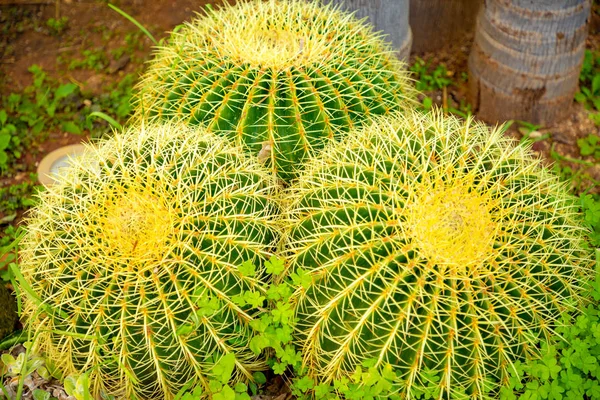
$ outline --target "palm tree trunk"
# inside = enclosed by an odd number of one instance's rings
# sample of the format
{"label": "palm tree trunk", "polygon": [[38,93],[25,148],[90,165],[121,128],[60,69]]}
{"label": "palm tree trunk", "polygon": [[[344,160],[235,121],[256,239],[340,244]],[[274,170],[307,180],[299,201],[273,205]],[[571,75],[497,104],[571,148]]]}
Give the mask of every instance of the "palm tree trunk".
{"label": "palm tree trunk", "polygon": [[328,3],[337,4],[341,4],[343,9],[349,11],[355,11],[358,18],[363,18],[367,17],[369,22],[375,26],[375,30],[383,32],[386,36],[386,40],[391,42],[400,59],[408,60],[410,53],[412,42],[412,34],[409,25],[409,0],[329,0]]}
{"label": "palm tree trunk", "polygon": [[469,86],[472,104],[479,118],[489,122],[494,122],[512,119],[523,120],[542,125],[550,125],[566,116],[572,104],[584,55],[588,21],[590,13],[590,0],[486,0],[478,16],[475,39],[469,59]]}
{"label": "palm tree trunk", "polygon": [[435,51],[443,48],[448,45],[462,40],[466,35],[474,31],[477,14],[484,0],[410,0],[410,13],[409,20],[413,35],[412,51],[417,53]]}

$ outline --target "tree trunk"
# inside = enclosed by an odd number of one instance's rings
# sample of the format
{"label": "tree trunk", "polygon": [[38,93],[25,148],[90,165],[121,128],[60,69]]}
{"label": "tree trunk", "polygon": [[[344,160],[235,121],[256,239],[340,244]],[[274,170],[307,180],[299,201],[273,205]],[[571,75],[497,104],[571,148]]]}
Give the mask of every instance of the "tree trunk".
{"label": "tree trunk", "polygon": [[485,0],[485,5],[479,13],[474,44],[469,58],[469,86],[472,104],[479,118],[489,122],[494,122],[511,119],[524,120],[535,124],[550,125],[566,116],[570,108],[577,88],[580,69],[584,54],[590,8],[590,0]]}
{"label": "tree trunk", "polygon": [[340,4],[344,10],[351,11],[355,11],[356,18],[363,18],[367,17],[369,22],[374,26],[376,31],[381,31],[386,35],[385,39],[392,44],[401,59],[407,60],[410,53],[412,41],[412,35],[408,20],[409,12],[409,0],[328,0],[327,3]]}
{"label": "tree trunk", "polygon": [[462,39],[469,33],[474,31],[477,14],[484,0],[410,0],[410,15],[409,20],[413,35],[412,51],[417,53],[435,51]]}

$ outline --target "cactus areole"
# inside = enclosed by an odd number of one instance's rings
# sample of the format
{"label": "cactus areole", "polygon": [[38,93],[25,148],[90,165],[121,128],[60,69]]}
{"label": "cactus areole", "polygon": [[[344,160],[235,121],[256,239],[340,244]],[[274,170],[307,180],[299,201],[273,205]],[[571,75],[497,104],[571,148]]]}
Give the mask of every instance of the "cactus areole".
{"label": "cactus areole", "polygon": [[297,342],[303,351],[305,367],[319,380],[329,381],[351,374],[364,363],[379,366],[392,365],[400,379],[396,386],[402,398],[413,398],[432,385],[441,398],[497,398],[499,386],[507,381],[514,362],[537,354],[540,339],[550,337],[562,312],[578,305],[578,291],[592,271],[583,249],[583,233],[575,200],[570,198],[564,185],[523,147],[514,145],[498,130],[436,114],[429,116],[411,112],[402,117],[380,120],[324,151],[322,157],[310,161],[297,184],[290,189],[291,202],[287,212],[290,270],[304,269],[312,278],[312,284],[296,290]]}
{"label": "cactus areole", "polygon": [[168,44],[160,47],[139,86],[135,118],[180,120],[192,125],[200,124],[241,144],[255,157],[268,164],[274,173],[286,180],[293,178],[303,159],[323,147],[325,143],[372,116],[400,109],[412,95],[405,68],[394,56],[390,46],[364,22],[331,6],[323,6],[302,0],[254,0],[212,11],[174,32]]}
{"label": "cactus areole", "polygon": [[[38,205],[29,216],[21,251],[21,268],[25,283],[22,289],[28,330],[37,335],[36,345],[64,375],[88,372],[94,399],[104,393],[127,399],[171,399],[187,381],[206,385],[215,362],[223,355],[233,353],[236,358],[235,379],[246,379],[263,365],[247,347],[252,333],[247,323],[255,317],[255,310],[237,305],[231,298],[243,291],[265,291],[262,261],[271,251],[274,239],[272,190],[274,186],[272,175],[255,161],[239,155],[241,150],[230,145],[222,138],[185,127],[170,125],[133,128],[79,157],[41,197]],[[258,266],[255,276],[244,276],[237,268],[248,260]]]}

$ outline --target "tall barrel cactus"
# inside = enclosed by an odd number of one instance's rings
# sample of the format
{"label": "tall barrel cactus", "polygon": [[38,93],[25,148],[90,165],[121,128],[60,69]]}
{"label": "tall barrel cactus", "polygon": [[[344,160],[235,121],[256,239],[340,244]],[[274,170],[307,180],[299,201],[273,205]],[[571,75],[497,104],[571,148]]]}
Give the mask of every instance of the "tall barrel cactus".
{"label": "tall barrel cactus", "polygon": [[[247,348],[252,335],[248,324],[256,315],[253,309],[236,305],[233,297],[244,291],[265,291],[263,261],[270,253],[274,241],[273,214],[277,212],[272,198],[274,185],[272,175],[255,161],[239,155],[241,150],[210,134],[182,126],[167,125],[133,128],[76,159],[57,184],[41,195],[40,203],[29,216],[21,252],[26,307],[24,312],[29,330],[38,336],[38,347],[65,374],[90,373],[92,395],[107,393],[119,398],[170,399],[188,381],[205,384],[213,366],[221,357],[232,352],[236,359],[235,378],[244,379],[264,365]],[[238,267],[250,260],[258,267],[255,274],[242,273]]]}
{"label": "tall barrel cactus", "polygon": [[289,190],[290,204],[287,213],[290,270],[304,270],[313,280],[307,287],[296,289],[297,341],[303,352],[304,363],[315,378],[328,381],[350,374],[364,362],[393,366],[399,378],[396,388],[404,398],[415,398],[423,389],[438,390],[439,398],[480,398],[498,393],[499,385],[506,382],[514,362],[537,354],[540,339],[550,337],[561,313],[577,305],[579,289],[592,271],[582,247],[585,230],[581,228],[576,203],[569,197],[563,184],[523,147],[513,145],[496,130],[436,113],[430,116],[412,112],[403,117],[380,120],[362,130],[356,130],[343,143],[334,145],[310,162],[297,184]]}
{"label": "tall barrel cactus", "polygon": [[302,0],[253,0],[222,8],[185,25],[171,36],[170,43],[160,48],[138,88],[139,93],[136,103],[136,119],[177,119],[191,125],[202,125],[231,139],[264,162],[282,179],[291,180],[304,157],[322,148],[326,142],[373,116],[400,109],[413,95],[404,67],[394,56],[391,47],[366,24],[332,6],[324,6]]}

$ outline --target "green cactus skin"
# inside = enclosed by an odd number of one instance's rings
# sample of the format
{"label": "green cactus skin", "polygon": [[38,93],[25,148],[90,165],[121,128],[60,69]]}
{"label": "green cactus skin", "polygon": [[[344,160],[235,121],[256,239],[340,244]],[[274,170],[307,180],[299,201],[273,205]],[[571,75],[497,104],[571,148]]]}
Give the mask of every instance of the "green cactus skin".
{"label": "green cactus skin", "polygon": [[324,6],[302,0],[253,0],[222,8],[185,25],[173,34],[168,44],[160,48],[138,87],[135,120],[177,119],[191,125],[202,124],[210,130],[226,136],[269,165],[273,172],[286,181],[292,180],[305,157],[321,149],[325,143],[375,115],[386,114],[412,103],[414,92],[403,64],[395,58],[389,45],[366,24],[332,6]]}
{"label": "green cactus skin", "polygon": [[[366,361],[382,366],[390,364],[401,379],[396,388],[402,398],[415,398],[423,387],[439,389],[439,398],[484,398],[498,391],[516,361],[538,356],[539,339],[551,337],[562,312],[576,306],[581,299],[577,292],[591,275],[591,260],[585,257],[582,227],[576,203],[563,184],[522,146],[514,146],[499,130],[445,116],[438,112],[430,116],[411,111],[403,116],[380,120],[362,130],[356,130],[342,143],[333,145],[308,164],[305,171],[288,191],[290,202],[285,213],[290,272],[302,268],[313,280],[307,288],[298,287],[294,296],[298,326],[294,337],[303,353],[303,363],[315,379],[327,382],[351,374]],[[440,381],[427,380],[434,374]]]}
{"label": "green cactus skin", "polygon": [[[105,393],[128,399],[171,399],[187,381],[206,385],[213,364],[224,354],[233,353],[236,358],[235,380],[251,379],[251,373],[266,366],[247,348],[253,334],[247,323],[256,316],[257,310],[236,305],[232,297],[243,291],[264,291],[266,275],[263,266],[277,240],[273,215],[277,214],[273,176],[255,161],[240,155],[242,150],[211,134],[183,126],[169,125],[134,127],[97,147],[90,147],[86,155],[75,160],[57,184],[41,195],[40,203],[29,216],[21,251],[23,276],[34,296],[25,296],[27,326],[33,334],[38,334],[37,347],[66,375],[90,371],[93,396]],[[257,268],[255,276],[245,276],[237,268],[246,261],[254,262]]]}

